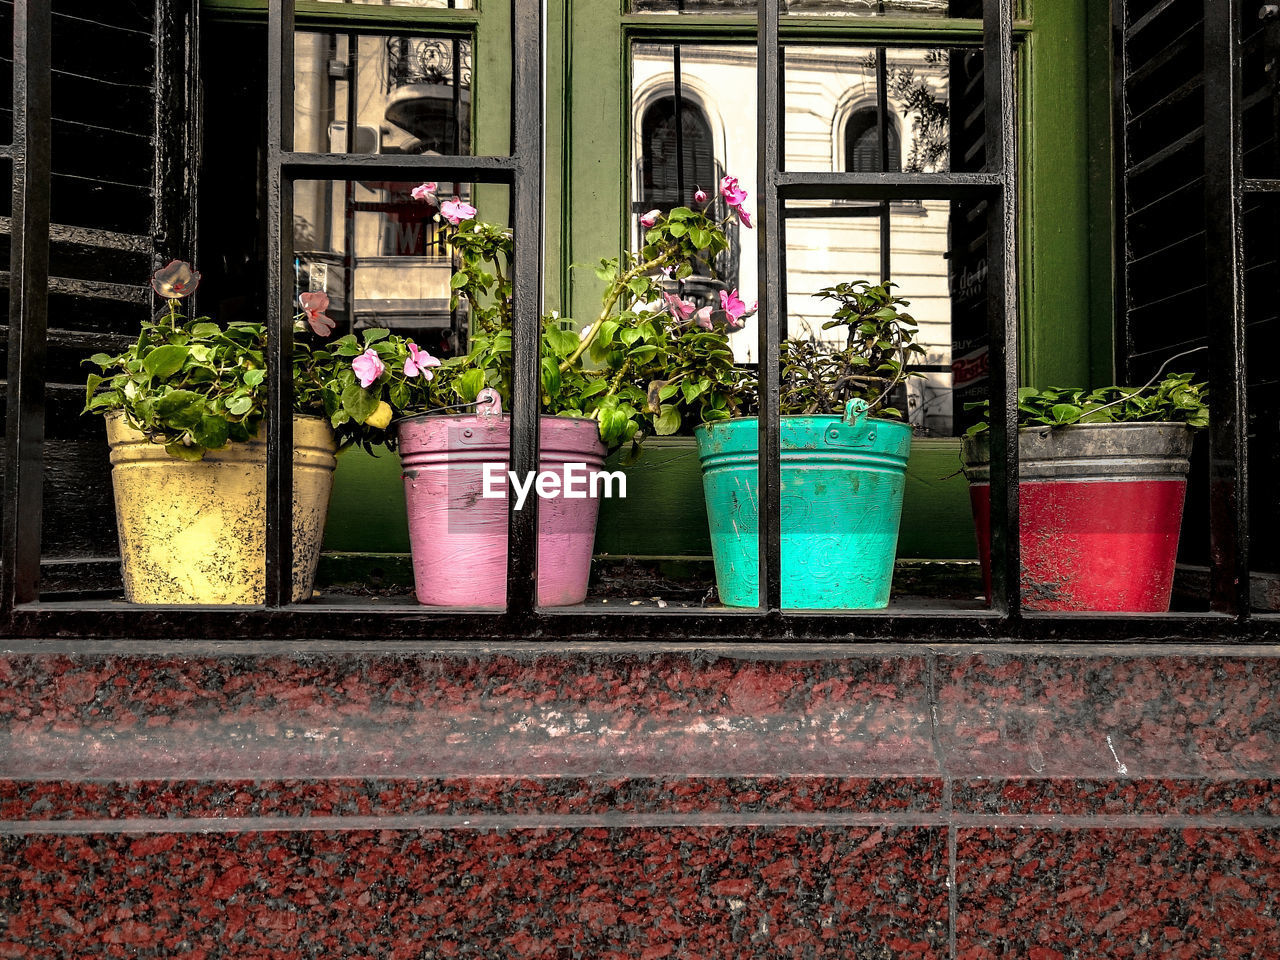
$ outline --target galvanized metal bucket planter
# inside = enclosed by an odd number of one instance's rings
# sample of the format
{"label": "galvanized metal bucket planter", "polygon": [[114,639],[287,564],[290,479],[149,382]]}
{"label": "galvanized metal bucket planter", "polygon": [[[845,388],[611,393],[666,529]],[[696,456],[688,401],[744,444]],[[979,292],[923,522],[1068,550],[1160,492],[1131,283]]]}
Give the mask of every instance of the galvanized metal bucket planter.
{"label": "galvanized metal bucket planter", "polygon": [[[266,514],[266,444],[264,436],[207,452],[201,461],[182,461],[169,456],[163,447],[128,425],[122,412],[106,416],[126,601],[145,604],[262,604],[265,600]],[[293,601],[309,600],[319,558],[334,469],[336,446],[330,426],[320,417],[294,416]]]}
{"label": "galvanized metal bucket planter", "polygon": [[[853,400],[843,416],[786,416],[781,418],[781,551],[782,607],[797,609],[873,609],[888,606],[911,437],[911,426],[900,422],[866,417],[866,403]],[[758,419],[745,418],[698,427],[697,435],[719,596],[726,605],[754,607],[759,603],[758,550]]]}
{"label": "galvanized metal bucket planter", "polygon": [[[1022,605],[1032,610],[1166,612],[1169,607],[1193,435],[1191,429],[1181,423],[1124,423],[1022,428],[1019,432],[1021,585]],[[990,455],[989,434],[964,439],[961,456],[970,489],[984,578],[990,596]]]}
{"label": "galvanized metal bucket planter", "polygon": [[[416,593],[419,603],[451,607],[501,607],[506,603],[510,419],[495,400],[489,411],[466,416],[425,414],[400,421],[398,430]],[[539,500],[538,569],[538,603],[547,607],[581,604],[586,597],[599,502],[595,497],[570,498],[560,495]],[[583,464],[586,473],[603,469],[605,452],[594,420],[546,416],[540,419],[540,469],[564,476],[566,463]],[[496,480],[488,485],[492,496],[486,496],[485,467]]]}

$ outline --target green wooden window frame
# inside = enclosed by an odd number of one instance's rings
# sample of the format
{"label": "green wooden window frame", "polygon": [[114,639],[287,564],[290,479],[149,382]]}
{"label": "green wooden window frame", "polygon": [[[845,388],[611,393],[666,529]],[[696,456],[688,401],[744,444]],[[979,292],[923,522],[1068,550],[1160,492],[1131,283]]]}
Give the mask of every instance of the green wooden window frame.
{"label": "green wooden window frame", "polygon": [[[1109,0],[1026,0],[1017,32],[1022,52],[1020,67],[1021,179],[1022,379],[1028,385],[1102,384],[1114,378],[1110,27]],[[547,307],[574,316],[593,316],[598,295],[591,276],[569,268],[622,250],[627,238],[629,190],[630,46],[633,41],[755,40],[753,16],[625,14],[623,0],[548,0],[546,141],[547,203],[545,250]],[[510,130],[510,1],[477,0],[474,11],[297,0],[299,26],[342,29],[429,30],[437,34],[468,36],[474,44],[472,134],[477,154],[505,153]],[[789,18],[785,31],[798,40],[828,38],[835,32],[870,43],[888,37],[925,43],[980,41],[982,25],[975,20]],[[225,19],[265,19],[266,0],[204,0],[205,13]]]}
{"label": "green wooden window frame", "polygon": [[[1110,12],[1108,0],[1024,0],[1025,17],[1016,24],[1021,52],[1019,94],[1022,154],[1021,184],[1022,378],[1027,385],[1111,383],[1114,366],[1110,38]],[[553,0],[549,68],[549,135],[554,132],[551,105],[563,125],[556,160],[547,169],[553,186],[559,169],[558,202],[548,206],[561,214],[559,243],[549,246],[569,262],[591,262],[621,249],[627,238],[630,123],[629,47],[633,41],[754,41],[755,16],[625,14],[618,0]],[[819,41],[834,36],[871,43],[885,39],[926,43],[981,42],[980,21],[876,18],[787,18],[783,37]],[[547,292],[573,315],[591,316],[597,296],[589,276],[576,277],[562,269]]]}

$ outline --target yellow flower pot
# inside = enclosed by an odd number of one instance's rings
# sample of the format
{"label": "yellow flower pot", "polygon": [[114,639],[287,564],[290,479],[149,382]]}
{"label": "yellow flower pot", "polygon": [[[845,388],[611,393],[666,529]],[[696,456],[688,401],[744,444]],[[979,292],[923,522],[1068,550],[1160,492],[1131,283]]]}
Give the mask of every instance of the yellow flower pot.
{"label": "yellow flower pot", "polygon": [[[106,416],[126,600],[146,604],[262,604],[265,600],[266,443],[264,436],[207,452],[202,461],[180,461],[167,455],[164,448],[128,425],[121,411]],[[335,463],[336,445],[329,425],[318,417],[294,416],[293,601],[309,599],[320,552]]]}

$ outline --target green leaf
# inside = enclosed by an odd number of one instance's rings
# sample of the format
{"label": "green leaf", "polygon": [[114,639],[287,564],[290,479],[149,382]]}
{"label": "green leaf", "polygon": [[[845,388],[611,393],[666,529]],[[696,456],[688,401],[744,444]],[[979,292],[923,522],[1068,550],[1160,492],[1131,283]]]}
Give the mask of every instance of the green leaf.
{"label": "green leaf", "polygon": [[104,353],[96,353],[89,358],[87,362],[97,365],[104,370],[113,364],[115,359]]}
{"label": "green leaf", "polygon": [[452,276],[450,283],[450,289],[457,290],[467,286],[469,278],[467,273],[459,271]]}
{"label": "green leaf", "polygon": [[228,412],[235,416],[242,416],[250,411],[253,405],[252,397],[241,395],[232,398],[226,405]]}
{"label": "green leaf", "polygon": [[190,332],[192,337],[201,339],[214,337],[222,332],[218,324],[211,322],[200,322],[192,325]]}
{"label": "green leaf", "polygon": [[356,382],[343,389],[341,396],[342,409],[356,422],[361,424],[376,411],[380,402],[379,391],[371,391],[361,387]]}
{"label": "green leaf", "polygon": [[484,371],[477,369],[471,369],[462,374],[455,383],[455,390],[463,402],[473,402],[478,394],[485,387],[485,380]]}
{"label": "green leaf", "polygon": [[544,393],[549,397],[554,397],[558,395],[561,385],[561,377],[556,360],[551,357],[541,357],[541,380]]}
{"label": "green leaf", "polygon": [[201,395],[189,390],[175,390],[157,399],[153,408],[155,415],[160,418],[169,418],[180,411],[197,403],[202,399]]}
{"label": "green leaf", "polygon": [[228,423],[223,418],[208,416],[204,416],[192,431],[194,439],[202,446],[209,449],[218,449],[227,443],[229,435]]}
{"label": "green leaf", "polygon": [[654,423],[655,432],[660,436],[666,436],[674,434],[681,426],[681,416],[677,407],[670,404],[662,404],[661,413]]}
{"label": "green leaf", "polygon": [[629,358],[637,365],[646,363],[653,359],[658,352],[658,346],[650,344],[645,344],[634,348],[628,354]]}
{"label": "green leaf", "polygon": [[186,360],[189,352],[187,347],[175,345],[162,345],[151,350],[142,360],[144,370],[153,378],[164,379],[170,377],[182,367]]}
{"label": "green leaf", "polygon": [[265,369],[259,368],[255,368],[245,372],[243,379],[244,383],[248,386],[253,387],[259,386],[265,378],[266,374]]}
{"label": "green leaf", "polygon": [[186,461],[198,461],[204,458],[205,448],[198,445],[193,445],[189,446],[180,442],[176,442],[165,445],[166,453],[175,458]]}
{"label": "green leaf", "polygon": [[89,405],[98,387],[108,379],[96,374],[90,374],[87,378],[86,384],[85,407],[82,413],[89,409]]}

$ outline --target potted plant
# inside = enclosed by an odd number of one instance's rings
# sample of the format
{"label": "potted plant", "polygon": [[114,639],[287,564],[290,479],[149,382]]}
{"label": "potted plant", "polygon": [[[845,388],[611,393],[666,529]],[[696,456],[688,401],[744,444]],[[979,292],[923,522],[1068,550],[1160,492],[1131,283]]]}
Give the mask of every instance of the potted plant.
{"label": "potted plant", "polygon": [[[399,414],[397,437],[405,484],[417,596],[422,603],[453,606],[499,606],[505,603],[509,419],[503,411],[509,405],[512,372],[510,267],[514,241],[509,229],[477,221],[477,209],[455,200],[438,205],[454,228],[448,240],[460,264],[451,281],[455,306],[465,301],[473,328],[469,353],[442,362],[424,356],[413,345],[393,337],[372,345],[359,383],[380,394]],[[689,276],[694,261],[728,246],[721,229],[701,211],[679,207],[667,215],[645,214],[646,244],[638,254],[601,262],[596,272],[605,284],[602,311],[580,334],[564,328],[564,319],[551,315],[542,320],[540,472],[564,477],[567,464],[581,464],[586,475],[603,470],[606,451],[638,437],[648,397],[643,378],[665,352],[671,333],[659,308],[665,279]],[[538,599],[542,605],[572,605],[585,599],[599,500],[596,496],[575,497],[544,496],[540,513]],[[423,184],[413,195],[434,202],[434,184]],[[677,414],[660,410],[657,418],[664,432]],[[338,342],[336,351],[352,349]]]}
{"label": "potted plant", "polygon": [[[1020,587],[1023,606],[1031,610],[1165,612],[1169,607],[1194,430],[1208,426],[1207,387],[1186,373],[1167,376],[1137,389],[1110,386],[1095,390],[1052,388],[1019,390],[1019,497]],[[961,458],[970,489],[984,578],[990,595],[990,434],[985,420],[971,427],[962,443]],[[986,403],[967,405],[985,411]]]}
{"label": "potted plant", "polygon": [[[185,262],[175,260],[155,273],[151,286],[168,303],[154,318],[143,323],[139,338],[121,355],[96,354],[88,360],[102,371],[88,376],[85,412],[104,414],[110,450],[125,597],[130,602],[154,604],[252,604],[264,602],[266,483],[264,423],[266,402],[265,327],[254,323],[218,324],[204,317],[189,318],[180,313],[181,302],[196,290],[201,275]],[[391,411],[374,410],[335,429],[325,413],[342,410],[344,398],[336,391],[337,360],[300,337],[293,356],[294,400],[293,600],[311,597],[337,449],[350,443],[375,441]],[[298,324],[305,320],[317,336],[327,336],[334,324],[325,314],[327,296],[303,293]]]}
{"label": "potted plant", "polygon": [[[874,285],[861,279],[821,290],[818,295],[838,304],[825,329],[841,329],[845,346],[835,349],[812,341],[788,340],[781,345],[781,522],[782,606],[789,608],[876,609],[888,605],[911,433],[899,410],[889,405],[907,373],[907,361],[924,350],[915,343],[916,325],[888,281]],[[695,397],[702,422],[697,431],[720,601],[732,606],[756,606],[759,601],[757,529],[758,426],[755,382],[713,367],[713,383]]]}

